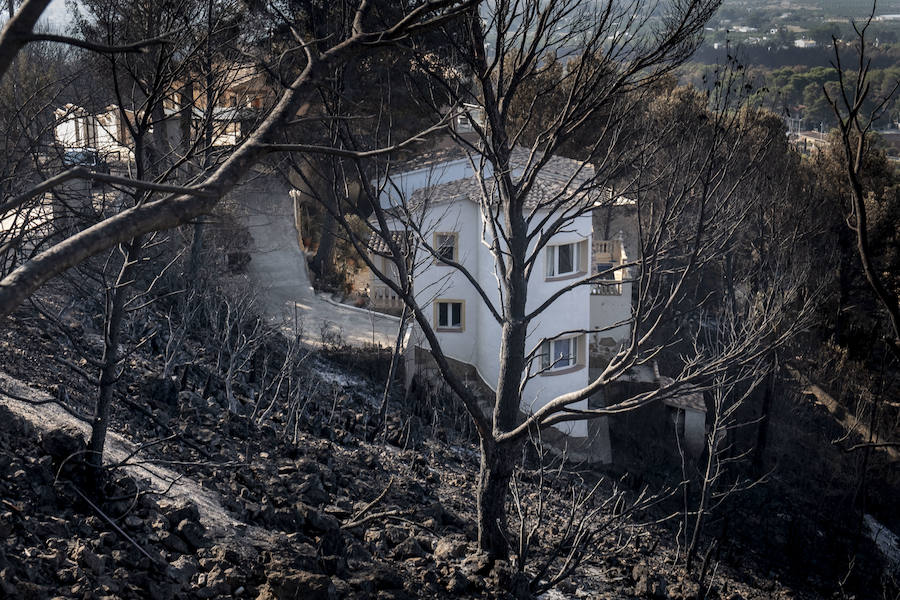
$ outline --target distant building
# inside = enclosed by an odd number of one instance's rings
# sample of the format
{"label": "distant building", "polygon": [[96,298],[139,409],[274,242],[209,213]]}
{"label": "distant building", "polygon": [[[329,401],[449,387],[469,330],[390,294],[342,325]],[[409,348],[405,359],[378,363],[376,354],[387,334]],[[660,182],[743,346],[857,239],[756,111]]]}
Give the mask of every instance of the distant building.
{"label": "distant building", "polygon": [[[166,153],[177,151],[189,135],[191,141],[202,139],[209,125],[212,147],[227,147],[239,144],[249,129],[246,125],[256,123],[264,107],[273,101],[276,94],[272,86],[267,85],[264,75],[252,66],[238,65],[231,67],[223,67],[216,72],[216,93],[207,98],[206,91],[189,79],[175,82],[162,102],[162,120],[153,124],[151,131],[162,125],[168,147],[159,151]],[[127,122],[135,122],[135,112],[127,109],[121,110],[115,103],[99,109],[91,109],[69,103],[55,110],[55,142],[62,151],[90,149],[98,151],[107,161],[129,161],[133,156],[133,143]],[[216,102],[212,107],[206,106],[210,100]]]}
{"label": "distant building", "polygon": [[130,154],[132,143],[130,134],[117,106],[111,105],[100,110],[94,111],[69,103],[53,112],[57,122],[55,129],[55,141],[63,150],[94,149],[104,156],[117,160],[127,160]]}
{"label": "distant building", "polygon": [[816,42],[813,40],[805,38],[800,38],[795,40],[794,41],[794,47],[801,48],[812,48],[816,46]]}
{"label": "distant building", "polygon": [[820,152],[825,149],[828,143],[828,134],[815,131],[799,131],[793,138],[792,142],[796,149],[804,154],[808,155]]}

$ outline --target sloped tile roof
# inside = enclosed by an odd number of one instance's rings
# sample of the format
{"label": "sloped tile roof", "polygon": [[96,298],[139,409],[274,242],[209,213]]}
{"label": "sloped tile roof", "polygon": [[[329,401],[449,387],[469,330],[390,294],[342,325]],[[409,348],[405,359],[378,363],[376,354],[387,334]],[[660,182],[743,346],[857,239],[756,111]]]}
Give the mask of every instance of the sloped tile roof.
{"label": "sloped tile roof", "polygon": [[[525,202],[525,209],[532,209],[559,200],[567,202],[583,202],[598,194],[591,192],[586,185],[594,175],[594,167],[587,163],[559,156],[552,156],[541,169]],[[413,192],[412,199],[414,203],[426,201],[432,204],[449,202],[466,199],[477,203],[485,193],[494,197],[495,178],[489,175],[482,178],[471,176],[421,188]],[[519,178],[527,165],[532,164],[540,158],[540,154],[531,155],[530,150],[518,146],[513,149],[510,159],[510,165],[515,180]],[[436,165],[432,160],[426,160],[417,163],[418,168]]]}
{"label": "sloped tile roof", "polygon": [[[370,236],[368,247],[370,252],[377,254],[390,254],[390,249],[385,239],[379,235],[374,233]],[[404,245],[408,243],[410,235],[407,232],[399,230],[389,232],[394,242],[402,247]]]}

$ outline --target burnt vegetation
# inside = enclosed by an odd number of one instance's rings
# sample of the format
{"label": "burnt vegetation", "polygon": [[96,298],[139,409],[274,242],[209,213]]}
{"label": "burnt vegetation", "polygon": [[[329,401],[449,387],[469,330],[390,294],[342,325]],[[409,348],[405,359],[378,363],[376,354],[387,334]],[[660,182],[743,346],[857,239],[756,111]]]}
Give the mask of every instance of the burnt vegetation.
{"label": "burnt vegetation", "polygon": [[[679,69],[693,55],[719,2],[698,0],[655,6],[574,1],[271,2],[89,0],[67,33],[42,33],[35,24],[47,1],[24,0],[0,34],[0,568],[0,596],[14,598],[552,598],[573,597],[749,600],[767,598],[900,599],[900,469],[900,333],[900,180],[873,130],[895,103],[898,84],[871,86],[869,20],[853,24],[855,42],[837,46],[822,98],[838,126],[817,152],[801,153],[741,64],[720,65],[703,89],[678,84]],[[624,198],[636,229],[629,263],[608,267],[632,286],[628,333],[583,386],[523,411],[523,388],[545,369],[529,325],[546,318],[563,292],[612,281],[611,271],[591,272],[537,307],[526,302],[535,264],[552,237],[585,216],[606,230]],[[427,340],[428,368],[413,373],[399,334],[396,348],[363,343],[290,303],[255,279],[260,223],[289,220],[317,286],[365,307],[360,273],[373,273],[398,299],[398,328],[410,325]],[[395,174],[434,151],[459,154],[486,175],[476,207],[495,276],[490,290],[438,242],[409,196],[385,207]],[[501,335],[500,376],[490,383],[455,364],[413,283],[422,265],[438,262],[467,278]],[[601,419],[609,425],[614,461],[604,465],[585,462],[553,425]],[[582,165],[569,183],[534,210],[530,193],[557,154]],[[683,405],[671,402],[688,395],[706,418],[698,448],[689,448]],[[642,369],[656,374],[652,385],[632,375]],[[578,403],[604,391],[604,405]]]}

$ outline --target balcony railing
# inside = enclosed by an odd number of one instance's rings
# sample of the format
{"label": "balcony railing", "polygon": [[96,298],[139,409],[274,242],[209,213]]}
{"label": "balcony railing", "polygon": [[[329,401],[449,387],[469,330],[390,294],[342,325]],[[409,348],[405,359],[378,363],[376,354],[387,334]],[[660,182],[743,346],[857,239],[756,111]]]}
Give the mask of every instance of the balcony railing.
{"label": "balcony railing", "polygon": [[610,281],[604,281],[591,284],[591,295],[608,296],[618,296],[622,295],[622,285],[620,282]]}
{"label": "balcony railing", "polygon": [[596,250],[598,254],[607,255],[611,255],[613,250],[613,241],[599,241],[596,245]]}
{"label": "balcony railing", "polygon": [[373,286],[370,291],[370,298],[372,305],[376,308],[382,309],[401,308],[403,303],[402,299],[397,296],[395,292],[386,286]]}

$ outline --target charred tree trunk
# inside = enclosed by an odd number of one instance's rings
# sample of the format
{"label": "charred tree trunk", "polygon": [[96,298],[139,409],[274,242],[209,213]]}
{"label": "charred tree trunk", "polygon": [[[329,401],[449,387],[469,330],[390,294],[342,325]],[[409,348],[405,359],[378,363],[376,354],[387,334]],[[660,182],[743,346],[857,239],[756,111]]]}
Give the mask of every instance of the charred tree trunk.
{"label": "charred tree trunk", "polygon": [[509,546],[506,534],[506,506],[510,483],[515,463],[515,446],[508,444],[496,444],[490,440],[481,440],[481,460],[478,481],[477,503],[478,537],[478,547],[494,559],[505,559],[509,553]]}
{"label": "charred tree trunk", "polygon": [[122,321],[124,316],[127,291],[137,269],[140,251],[143,241],[139,236],[127,244],[124,254],[124,260],[115,284],[110,293],[108,301],[108,310],[104,334],[104,350],[99,381],[99,393],[92,421],[91,437],[88,447],[88,466],[95,476],[93,481],[101,483],[100,474],[112,400],[118,378],[118,368]]}
{"label": "charred tree trunk", "polygon": [[339,226],[332,213],[338,208],[338,201],[333,182],[329,180],[329,173],[325,166],[307,159],[299,168],[295,168],[296,180],[294,184],[298,194],[295,200],[295,222],[297,211],[297,205],[306,199],[310,199],[322,205],[319,242],[317,251],[310,263],[310,269],[314,272],[320,283],[328,279],[332,272],[336,233]]}
{"label": "charred tree trunk", "polygon": [[[100,475],[112,401],[118,377],[122,322],[125,316],[128,291],[134,280],[139,267],[141,249],[143,245],[143,236],[137,236],[125,244],[123,262],[114,285],[107,293],[107,304],[104,328],[104,346],[99,383],[98,396],[92,421],[91,435],[88,447],[88,466],[99,489],[102,481]],[[138,179],[142,179],[147,175],[144,167],[145,152],[151,149],[145,147],[143,135],[134,135],[136,172]],[[142,197],[140,191],[134,199],[137,204]],[[154,155],[155,151],[146,153]]]}
{"label": "charred tree trunk", "polygon": [[309,266],[316,275],[320,283],[327,281],[332,274],[333,270],[333,258],[335,243],[335,232],[337,224],[330,211],[325,211],[321,226],[320,239],[317,251]]}
{"label": "charred tree trunk", "polygon": [[[514,429],[518,423],[520,400],[519,388],[525,367],[527,324],[525,318],[527,291],[523,270],[512,269],[513,275],[507,281],[508,293],[505,310],[511,318],[503,324],[500,355],[500,368],[493,415],[493,429],[495,437]],[[479,547],[493,557],[504,560],[508,557],[509,547],[506,535],[506,504],[517,451],[523,441],[518,439],[498,443],[494,440],[481,440],[481,464],[478,483],[478,535]],[[521,260],[525,255],[525,235],[514,236],[511,254],[513,261]],[[515,219],[521,215],[515,215],[509,220],[524,231],[524,222]]]}
{"label": "charred tree trunk", "polygon": [[189,286],[194,284],[198,281],[204,246],[204,224],[202,220],[198,220],[194,225],[189,257],[188,277],[186,282]]}
{"label": "charred tree trunk", "polygon": [[[202,168],[206,170],[211,168],[214,133],[213,113],[216,101],[215,92],[215,80],[213,70],[212,34],[213,24],[212,1],[207,3],[207,35],[205,44],[203,61],[205,92],[205,108],[206,114],[203,123],[203,135],[204,139]],[[193,234],[189,260],[188,279],[189,284],[196,281],[199,274],[204,242],[204,224],[202,220],[198,220],[193,227]],[[191,105],[185,112],[193,116],[193,98],[190,98]],[[189,131],[188,140],[189,147],[192,141]]]}
{"label": "charred tree trunk", "polygon": [[403,339],[409,312],[408,306],[404,303],[401,313],[398,332],[393,349],[391,359],[383,393],[382,401],[374,428],[368,439],[372,440],[376,438],[379,432],[386,431],[385,427],[388,408],[388,402],[398,366],[399,361],[402,355],[403,347]]}
{"label": "charred tree trunk", "polygon": [[768,376],[768,380],[763,391],[762,406],[757,428],[757,438],[754,450],[752,463],[754,471],[758,476],[762,476],[763,472],[763,461],[766,448],[768,441],[768,432],[772,402],[776,393],[777,379],[777,353],[773,351],[772,366],[771,370]]}

